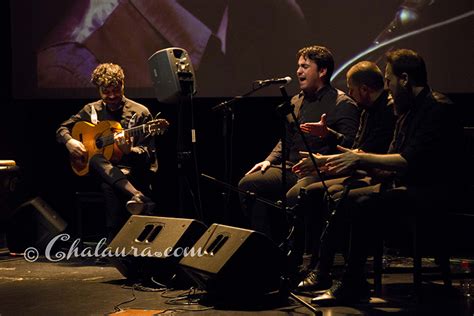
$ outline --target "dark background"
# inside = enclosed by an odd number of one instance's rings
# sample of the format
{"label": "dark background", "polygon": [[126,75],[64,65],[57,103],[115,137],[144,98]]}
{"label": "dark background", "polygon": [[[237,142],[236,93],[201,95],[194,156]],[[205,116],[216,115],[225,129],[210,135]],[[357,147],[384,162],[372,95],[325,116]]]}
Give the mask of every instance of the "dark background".
{"label": "dark background", "polygon": [[[1,1],[1,21],[3,56],[1,60],[3,79],[1,91],[0,159],[14,159],[21,168],[22,182],[18,188],[21,192],[19,202],[23,199],[39,195],[69,222],[73,222],[73,205],[74,191],[88,189],[89,183],[87,178],[76,177],[70,170],[66,149],[55,141],[55,131],[60,123],[78,110],[87,102],[95,100],[96,96],[89,98],[59,97],[52,95],[48,98],[20,98],[12,92],[29,88],[35,75],[31,67],[15,68],[20,62],[31,66],[31,60],[25,59],[29,52],[17,51],[16,43],[21,42],[34,45],[32,33],[11,31],[9,1]],[[279,96],[278,86],[270,86],[265,92],[272,97],[255,97],[242,100],[233,105],[234,117],[233,129],[227,123],[227,138],[224,137],[223,113],[211,111],[212,107],[232,97],[197,97],[193,99],[194,119],[197,134],[197,144],[196,153],[198,172],[202,172],[235,185],[242,176],[253,164],[262,160],[273,147],[279,136],[282,123],[275,112],[275,107],[283,101]],[[454,108],[464,126],[474,126],[474,112],[473,108],[474,86],[472,79],[472,53],[469,58],[465,56],[472,47],[459,48],[455,41],[449,55],[437,51],[438,47],[451,45],[437,40],[436,35],[432,34],[422,40],[426,48],[420,51],[434,57],[427,59],[428,71],[434,88],[449,95],[455,103]],[[160,104],[154,97],[127,95],[148,106],[152,113],[162,112],[161,116],[166,118],[173,124],[167,134],[157,137],[160,170],[154,182],[154,198],[157,202],[160,215],[198,218],[191,195],[187,189],[180,197],[178,187],[180,177],[176,157],[176,138],[177,106]],[[221,193],[225,191],[221,186],[201,179],[200,184],[204,221],[209,224],[215,222],[231,224],[241,223],[235,193],[228,198]],[[323,38],[320,43],[332,47],[335,53],[343,46],[343,38],[351,41],[354,26],[363,28],[358,32],[368,32],[364,23],[367,18],[347,13],[339,1],[334,1],[327,10],[339,12],[340,23],[330,33],[315,29]],[[44,33],[54,25],[56,17],[47,15],[50,11],[45,9],[42,16],[35,16],[45,23],[38,25],[38,32]],[[197,202],[196,172],[191,158],[183,175],[190,182]],[[472,42],[472,27],[460,35],[462,44]],[[305,11],[311,20],[328,19],[322,13]],[[189,130],[191,111],[186,112],[187,121],[184,130],[186,140],[191,139]],[[368,33],[367,38],[373,38],[380,32],[379,28]],[[358,42],[357,50],[367,48],[367,42]],[[62,6],[53,8],[59,12],[66,8],[65,0]],[[362,7],[369,11],[368,1],[361,1]],[[348,53],[343,53],[340,59],[344,60],[350,57]],[[28,19],[30,12],[25,12],[24,19]],[[20,79],[24,79],[25,85],[19,85]],[[294,93],[296,85],[288,87]],[[10,79],[15,78],[16,88]],[[290,73],[294,78],[294,70]]]}

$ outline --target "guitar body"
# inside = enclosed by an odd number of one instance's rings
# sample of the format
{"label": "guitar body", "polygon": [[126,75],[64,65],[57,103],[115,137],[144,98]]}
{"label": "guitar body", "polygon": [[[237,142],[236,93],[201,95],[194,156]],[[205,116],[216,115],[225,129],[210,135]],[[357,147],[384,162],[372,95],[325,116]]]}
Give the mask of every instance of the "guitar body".
{"label": "guitar body", "polygon": [[83,121],[80,121],[75,124],[72,130],[71,135],[73,138],[83,143],[87,151],[86,157],[83,159],[75,159],[71,158],[71,166],[73,170],[77,175],[82,176],[89,174],[89,164],[90,160],[94,155],[101,154],[108,160],[114,160],[115,156],[120,152],[113,141],[109,144],[102,146],[98,140],[99,138],[108,137],[113,139],[114,133],[122,129],[120,123],[113,121],[102,121],[95,125],[91,123]]}

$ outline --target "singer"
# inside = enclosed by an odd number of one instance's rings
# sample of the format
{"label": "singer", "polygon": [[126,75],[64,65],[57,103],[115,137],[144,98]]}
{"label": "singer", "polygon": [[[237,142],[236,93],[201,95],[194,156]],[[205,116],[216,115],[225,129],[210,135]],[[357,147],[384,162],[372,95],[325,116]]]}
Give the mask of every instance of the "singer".
{"label": "singer", "polygon": [[[295,107],[295,113],[299,124],[310,122],[318,122],[325,113],[327,126],[335,132],[321,137],[311,135],[307,138],[313,152],[324,154],[336,153],[336,144],[339,143],[351,146],[355,137],[359,123],[359,111],[354,101],[344,93],[330,86],[330,80],[334,67],[334,62],[332,54],[327,48],[320,46],[311,46],[300,49],[297,54],[297,77],[301,91],[290,100]],[[291,171],[291,167],[300,160],[299,151],[306,151],[300,136],[293,128],[287,128],[286,136],[287,152],[287,157],[282,157],[281,140],[277,143],[272,152],[262,161],[253,166],[240,181],[239,186],[241,190],[253,192],[260,196],[275,200],[281,199],[282,164],[284,158],[287,167],[286,176],[288,189],[296,190],[318,180],[314,175],[300,179]],[[278,243],[282,240],[287,232],[286,221],[282,212],[268,209],[257,203],[251,206],[245,204],[242,199],[242,208],[248,217],[252,229],[265,233]],[[296,200],[289,200],[287,205],[291,206]]]}

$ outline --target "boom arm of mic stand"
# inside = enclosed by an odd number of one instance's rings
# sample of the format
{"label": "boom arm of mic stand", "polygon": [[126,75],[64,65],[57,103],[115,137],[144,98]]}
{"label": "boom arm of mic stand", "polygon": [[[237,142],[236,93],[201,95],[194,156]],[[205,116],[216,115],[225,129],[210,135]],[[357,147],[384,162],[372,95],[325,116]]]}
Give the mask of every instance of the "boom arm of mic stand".
{"label": "boom arm of mic stand", "polygon": [[265,87],[266,87],[270,84],[264,84],[256,87],[252,87],[252,89],[246,93],[242,95],[236,96],[233,98],[229,100],[222,102],[219,104],[211,108],[212,111],[216,111],[221,109],[225,109],[230,105],[231,105],[237,101],[242,99]]}
{"label": "boom arm of mic stand", "polygon": [[239,193],[244,194],[251,197],[260,202],[275,208],[282,210],[283,208],[282,206],[277,203],[271,202],[273,201],[258,196],[253,192],[249,191],[245,191],[217,179],[203,173],[202,172],[201,176],[206,179],[216,183],[233,191]]}

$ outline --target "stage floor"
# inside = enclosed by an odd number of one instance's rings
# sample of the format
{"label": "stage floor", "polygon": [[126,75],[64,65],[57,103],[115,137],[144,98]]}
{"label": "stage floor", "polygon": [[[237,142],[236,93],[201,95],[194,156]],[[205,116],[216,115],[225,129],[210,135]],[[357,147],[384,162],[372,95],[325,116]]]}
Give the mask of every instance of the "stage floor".
{"label": "stage floor", "polygon": [[[217,308],[200,304],[199,298],[199,293],[192,290],[169,291],[161,290],[156,287],[142,287],[130,283],[112,264],[105,262],[98,262],[93,258],[79,258],[58,262],[51,262],[42,256],[35,262],[27,262],[22,256],[2,255],[0,259],[0,315],[142,315],[199,313],[199,315],[307,315],[311,315],[310,311],[293,299],[273,301],[269,300],[259,305],[248,306],[245,302],[233,302],[233,308]],[[349,307],[343,306],[319,308],[325,316],[346,315],[461,315],[472,316],[474,301],[461,296],[458,289],[458,280],[453,280],[454,286],[452,290],[445,290],[439,280],[423,284],[424,299],[419,303],[414,297],[410,274],[384,274],[382,297],[371,297],[371,303]],[[310,297],[300,296],[308,302]]]}

